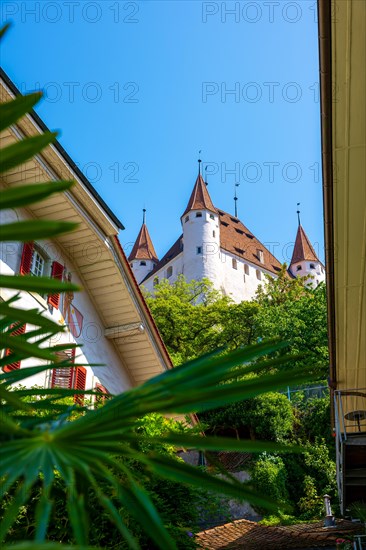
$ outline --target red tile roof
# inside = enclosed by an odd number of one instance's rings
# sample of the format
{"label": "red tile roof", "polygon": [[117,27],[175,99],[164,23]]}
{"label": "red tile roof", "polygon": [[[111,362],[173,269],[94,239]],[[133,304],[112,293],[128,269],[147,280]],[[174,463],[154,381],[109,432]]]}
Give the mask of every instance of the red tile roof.
{"label": "red tile roof", "polygon": [[299,225],[297,233],[292,257],[290,265],[304,260],[311,261],[320,262],[312,246],[310,241],[301,225]]}
{"label": "red tile roof", "polygon": [[143,223],[134,245],[132,250],[128,258],[129,262],[136,259],[147,260],[152,260],[156,262],[159,260],[156,253],[150,236],[146,225]]}
{"label": "red tile roof", "polygon": [[215,213],[217,213],[217,211],[213,204],[207,189],[207,187],[200,173],[196,181],[190,198],[187,206],[182,216],[186,215],[189,211],[194,210],[200,210],[205,209]]}
{"label": "red tile roof", "polygon": [[[239,219],[225,212],[218,210],[220,218],[220,246],[225,250],[239,257],[245,261],[246,260],[272,273],[277,274],[281,268],[281,263],[275,257],[252,233]],[[258,254],[258,250],[263,252],[263,263]]]}
{"label": "red tile roof", "polygon": [[351,537],[358,533],[362,533],[362,525],[343,520],[337,520],[337,526],[325,528],[321,522],[288,526],[266,526],[247,520],[238,520],[233,522],[198,533],[196,539],[201,549],[209,550],[259,550],[274,550],[316,548],[335,546],[337,538]]}

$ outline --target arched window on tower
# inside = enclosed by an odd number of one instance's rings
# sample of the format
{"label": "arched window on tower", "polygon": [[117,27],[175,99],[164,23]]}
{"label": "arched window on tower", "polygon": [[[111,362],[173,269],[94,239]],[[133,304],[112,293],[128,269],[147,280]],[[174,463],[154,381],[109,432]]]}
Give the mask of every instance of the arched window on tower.
{"label": "arched window on tower", "polygon": [[173,267],[171,266],[170,265],[167,269],[167,278],[170,278],[172,276],[173,272]]}
{"label": "arched window on tower", "polygon": [[300,271],[302,268],[301,264],[300,266],[299,264],[296,269],[298,271]]}
{"label": "arched window on tower", "polygon": [[140,261],[140,266],[146,266],[146,261]]}
{"label": "arched window on tower", "polygon": [[315,266],[312,262],[310,265],[310,269],[315,269]]}
{"label": "arched window on tower", "polygon": [[256,271],[256,276],[258,280],[262,280],[262,274],[260,270],[258,268]]}
{"label": "arched window on tower", "polygon": [[202,212],[197,212],[196,214],[196,218],[202,217]]}

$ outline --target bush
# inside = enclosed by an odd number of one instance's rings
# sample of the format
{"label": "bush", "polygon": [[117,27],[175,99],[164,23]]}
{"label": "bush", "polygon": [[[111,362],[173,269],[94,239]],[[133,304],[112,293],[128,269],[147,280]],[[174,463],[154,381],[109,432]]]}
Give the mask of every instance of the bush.
{"label": "bush", "polygon": [[208,425],[209,430],[216,434],[235,435],[239,438],[248,438],[282,442],[291,436],[295,417],[294,416],[292,405],[285,395],[273,392],[263,395],[222,408],[209,411],[199,417]]}
{"label": "bush", "polygon": [[[251,473],[252,475],[252,482],[254,486],[260,493],[265,494],[269,497],[275,500],[280,504],[284,504],[288,502],[287,479],[286,469],[282,458],[273,455],[263,454],[254,465]],[[257,508],[259,512],[263,510]]]}

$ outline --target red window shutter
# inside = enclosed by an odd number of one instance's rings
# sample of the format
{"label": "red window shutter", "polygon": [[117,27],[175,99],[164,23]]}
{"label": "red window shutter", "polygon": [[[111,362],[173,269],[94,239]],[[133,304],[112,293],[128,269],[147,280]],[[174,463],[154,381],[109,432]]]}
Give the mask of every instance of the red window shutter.
{"label": "red window shutter", "polygon": [[[51,276],[51,277],[55,279],[61,280],[63,279],[63,275],[64,269],[63,265],[56,261],[54,261],[52,265]],[[59,308],[60,294],[61,293],[52,293],[54,294],[49,294],[48,299],[48,304],[53,306],[53,307],[57,309]]]}
{"label": "red window shutter", "polygon": [[72,388],[73,372],[75,368],[54,368],[52,371],[51,388],[64,388],[68,389]]}
{"label": "red window shutter", "polygon": [[[20,360],[19,360],[12,363],[8,364],[3,367],[3,371],[5,372],[9,372],[20,368],[21,362]],[[11,336],[16,336],[24,334],[26,330],[26,324],[19,326],[18,328],[11,332]],[[9,347],[6,351],[6,356],[10,356],[12,353],[12,351]]]}
{"label": "red window shutter", "polygon": [[[76,367],[75,370],[74,382],[73,387],[80,390],[85,390],[86,386],[86,375],[87,373],[86,368],[82,367]],[[74,398],[74,402],[79,404],[82,405],[84,401],[84,395],[82,394],[75,394]]]}
{"label": "red window shutter", "polygon": [[[73,386],[74,374],[75,368],[69,367],[61,367],[59,368],[55,368],[52,370],[51,387],[54,388],[62,388],[71,389]],[[61,359],[65,359],[69,358],[72,363],[74,362],[75,354],[75,349],[73,349],[64,351],[59,354]]]}
{"label": "red window shutter", "polygon": [[24,243],[23,248],[21,261],[20,268],[20,274],[23,275],[29,274],[31,269],[32,259],[34,247],[34,243],[32,242],[28,242],[30,243]]}

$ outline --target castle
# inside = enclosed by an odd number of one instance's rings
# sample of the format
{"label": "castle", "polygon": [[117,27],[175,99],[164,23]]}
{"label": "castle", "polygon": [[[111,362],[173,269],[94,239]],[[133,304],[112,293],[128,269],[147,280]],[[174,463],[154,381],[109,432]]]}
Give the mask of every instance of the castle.
{"label": "castle", "polygon": [[[259,284],[263,283],[266,275],[276,277],[281,269],[281,264],[276,258],[237,217],[225,212],[214,206],[201,173],[199,160],[199,172],[186,208],[181,217],[182,233],[173,245],[159,261],[144,219],[143,223],[128,259],[137,282],[149,291],[153,291],[155,284],[165,278],[174,283],[179,274],[183,274],[187,281],[207,278],[212,282],[214,287],[237,302],[253,299]],[[310,276],[307,283],[316,286],[325,279],[325,268],[318,258],[299,220],[298,228],[291,261],[288,270],[289,277]]]}

